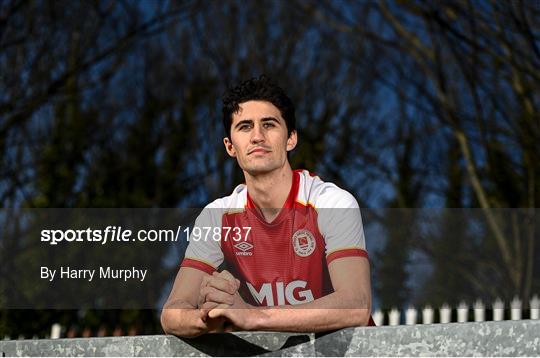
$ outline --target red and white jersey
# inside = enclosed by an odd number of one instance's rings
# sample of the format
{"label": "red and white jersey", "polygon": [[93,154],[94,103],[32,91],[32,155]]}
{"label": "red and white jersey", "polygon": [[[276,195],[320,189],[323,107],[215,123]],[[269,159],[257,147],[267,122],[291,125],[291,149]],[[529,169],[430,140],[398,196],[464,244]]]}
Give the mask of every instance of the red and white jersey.
{"label": "red and white jersey", "polygon": [[220,228],[221,234],[216,237],[212,234],[205,237],[196,237],[192,234],[181,266],[195,268],[211,274],[224,262],[231,273],[241,281],[240,293],[247,303],[267,306],[297,304],[308,302],[333,292],[328,270],[329,263],[338,258],[352,256],[367,256],[360,210],[356,200],[351,194],[331,183],[327,183],[305,170],[294,170],[291,190],[283,208],[271,223],[266,222],[254,205],[244,184],[237,186],[230,196],[218,199],[206,206],[195,222],[195,228]]}

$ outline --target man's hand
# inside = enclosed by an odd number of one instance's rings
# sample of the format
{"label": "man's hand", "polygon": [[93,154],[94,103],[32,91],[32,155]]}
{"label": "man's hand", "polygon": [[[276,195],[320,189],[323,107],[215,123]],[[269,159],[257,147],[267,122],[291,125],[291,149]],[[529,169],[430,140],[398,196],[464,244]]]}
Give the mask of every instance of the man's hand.
{"label": "man's hand", "polygon": [[[245,329],[245,327],[239,325],[233,320],[228,320],[221,310],[232,311],[238,311],[238,314],[241,314],[242,310],[252,307],[245,303],[238,292],[240,285],[240,281],[227,271],[225,270],[219,273],[215,271],[212,276],[205,277],[201,285],[199,299],[199,306],[206,318],[207,323],[213,325],[223,323],[225,332],[241,329]],[[209,314],[215,310],[214,314]]]}
{"label": "man's hand", "polygon": [[214,272],[212,276],[206,277],[201,284],[199,299],[199,307],[201,308],[212,309],[218,306],[233,308],[247,308],[252,307],[245,303],[238,292],[241,282],[225,270],[219,273]]}
{"label": "man's hand", "polygon": [[247,331],[255,329],[256,325],[256,322],[264,321],[267,317],[264,312],[264,310],[254,308],[251,306],[246,304],[246,308],[235,308],[227,307],[224,305],[220,305],[212,309],[208,313],[208,318],[213,320],[224,319],[226,323],[224,327],[224,332],[228,332],[242,330]]}
{"label": "man's hand", "polygon": [[201,309],[206,302],[212,302],[216,304],[214,307],[220,304],[233,305],[235,300],[235,296],[240,286],[240,281],[234,278],[228,271],[225,270],[219,273],[215,271],[212,276],[208,276],[204,277],[200,287],[198,305]]}

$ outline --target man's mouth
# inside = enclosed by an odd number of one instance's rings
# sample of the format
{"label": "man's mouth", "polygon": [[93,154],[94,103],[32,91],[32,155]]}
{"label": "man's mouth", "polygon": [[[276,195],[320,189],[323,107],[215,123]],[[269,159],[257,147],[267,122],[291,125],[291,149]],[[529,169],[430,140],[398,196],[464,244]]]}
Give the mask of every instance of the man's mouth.
{"label": "man's mouth", "polygon": [[255,148],[251,150],[248,153],[248,155],[252,154],[261,153],[265,153],[270,152],[270,150],[263,148]]}

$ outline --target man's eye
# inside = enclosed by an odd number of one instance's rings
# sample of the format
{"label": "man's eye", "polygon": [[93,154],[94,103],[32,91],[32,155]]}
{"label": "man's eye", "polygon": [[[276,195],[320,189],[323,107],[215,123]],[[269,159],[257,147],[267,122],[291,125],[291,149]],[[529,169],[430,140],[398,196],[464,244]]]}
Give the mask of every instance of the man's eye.
{"label": "man's eye", "polygon": [[247,130],[249,129],[249,125],[242,125],[237,128],[241,131]]}
{"label": "man's eye", "polygon": [[271,128],[276,126],[272,123],[270,122],[269,122],[268,123],[264,123],[263,126],[265,128]]}

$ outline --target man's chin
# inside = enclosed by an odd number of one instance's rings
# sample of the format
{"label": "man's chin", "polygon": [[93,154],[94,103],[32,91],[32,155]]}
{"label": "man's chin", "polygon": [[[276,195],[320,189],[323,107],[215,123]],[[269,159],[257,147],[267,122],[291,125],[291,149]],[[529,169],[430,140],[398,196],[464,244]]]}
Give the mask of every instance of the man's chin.
{"label": "man's chin", "polygon": [[274,166],[270,166],[266,165],[267,166],[251,166],[247,168],[243,169],[243,170],[252,176],[256,176],[261,175],[268,174],[277,169],[278,168]]}

